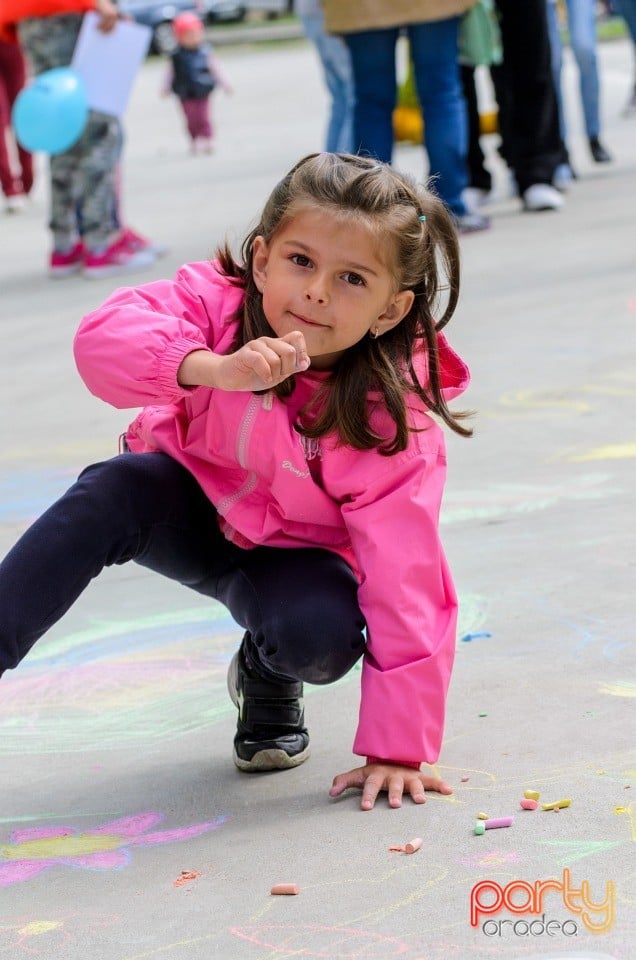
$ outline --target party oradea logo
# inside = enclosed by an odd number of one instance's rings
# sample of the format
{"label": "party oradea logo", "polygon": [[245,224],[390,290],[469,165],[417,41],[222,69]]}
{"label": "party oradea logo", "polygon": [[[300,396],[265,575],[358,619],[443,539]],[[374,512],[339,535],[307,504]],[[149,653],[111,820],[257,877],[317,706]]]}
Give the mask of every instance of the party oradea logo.
{"label": "party oradea logo", "polygon": [[[482,932],[489,937],[513,936],[530,938],[541,937],[576,937],[582,927],[596,934],[606,933],[611,929],[615,918],[615,883],[607,880],[604,899],[595,901],[588,881],[583,880],[578,887],[574,886],[570,870],[564,867],[561,879],[538,880],[533,883],[516,879],[503,886],[494,880],[482,880],[475,884],[470,891],[470,922],[473,927],[481,927]],[[550,917],[548,912],[563,906],[570,916]],[[513,914],[512,918],[501,918],[500,913]]]}

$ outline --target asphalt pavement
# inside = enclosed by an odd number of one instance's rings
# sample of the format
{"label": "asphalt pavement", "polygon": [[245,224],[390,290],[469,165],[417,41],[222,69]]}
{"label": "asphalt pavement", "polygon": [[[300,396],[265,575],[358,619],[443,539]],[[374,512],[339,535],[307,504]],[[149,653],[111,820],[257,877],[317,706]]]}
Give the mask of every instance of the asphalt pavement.
{"label": "asphalt pavement", "polygon": [[[473,439],[449,438],[449,475],[441,530],[462,605],[440,773],[454,785],[454,795],[362,814],[355,791],[331,802],[327,795],[333,775],[354,766],[351,744],[357,717],[359,670],[332,687],[307,689],[306,706],[313,751],[310,761],[292,772],[249,776],[237,772],[230,757],[235,715],[225,691],[225,672],[241,633],[222,608],[132,565],[105,572],[22,664],[0,680],[0,954],[61,960],[290,960],[294,958],[401,960],[634,960],[636,801],[634,633],[636,398],[636,117],[620,115],[633,81],[633,51],[623,39],[601,46],[604,138],[615,162],[596,166],[587,153],[572,61],[565,64],[573,162],[579,175],[560,213],[523,214],[490,139],[488,147],[497,181],[490,232],[463,238],[463,294],[447,335],[472,368],[473,383],[462,404],[475,410]],[[225,237],[237,245],[275,182],[300,156],[321,148],[328,106],[317,59],[307,42],[219,50],[233,95],[214,94],[218,146],[212,156],[190,156],[175,101],[159,97],[164,63],[153,57],[142,67],[126,119],[123,204],[131,226],[170,246],[165,257],[125,283],[170,276],[182,262],[207,258]],[[74,368],[70,343],[80,319],[124,280],[47,279],[46,180],[41,156],[35,195],[21,216],[1,216],[0,555],[89,462],[110,456],[134,411],[114,411],[89,395]],[[394,163],[423,175],[425,155],[417,146],[399,146]],[[513,819],[512,825],[474,834],[478,814]],[[271,896],[270,888],[281,881],[299,884],[298,896]],[[413,856],[388,849],[417,837],[424,841]],[[539,793],[538,810],[521,809],[525,790]],[[557,812],[541,806],[568,800]]]}

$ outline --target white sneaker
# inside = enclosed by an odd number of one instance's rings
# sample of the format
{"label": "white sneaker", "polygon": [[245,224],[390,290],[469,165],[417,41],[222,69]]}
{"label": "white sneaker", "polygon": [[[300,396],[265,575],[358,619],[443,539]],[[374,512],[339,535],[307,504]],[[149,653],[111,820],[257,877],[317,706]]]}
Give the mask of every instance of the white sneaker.
{"label": "white sneaker", "polygon": [[477,212],[479,208],[489,203],[492,199],[492,191],[486,190],[481,188],[469,186],[462,191],[462,199],[466,207],[469,212]]}
{"label": "white sneaker", "polygon": [[5,198],[5,208],[7,213],[14,214],[22,212],[25,208],[25,199],[24,195],[14,195]]}
{"label": "white sneaker", "polygon": [[563,197],[552,185],[542,183],[532,185],[524,191],[522,196],[523,206],[526,211],[536,212],[561,209],[564,203]]}

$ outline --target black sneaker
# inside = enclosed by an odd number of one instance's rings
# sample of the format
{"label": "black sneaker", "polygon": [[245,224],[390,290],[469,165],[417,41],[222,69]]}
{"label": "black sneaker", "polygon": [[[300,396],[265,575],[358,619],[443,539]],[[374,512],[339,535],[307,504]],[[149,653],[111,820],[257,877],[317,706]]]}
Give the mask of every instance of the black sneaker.
{"label": "black sneaker", "polygon": [[594,137],[589,140],[590,151],[593,159],[596,163],[608,163],[612,161],[612,157],[600,141],[598,137]]}
{"label": "black sneaker", "polygon": [[301,681],[280,683],[260,678],[248,669],[241,648],[233,657],[228,670],[227,683],[230,697],[239,710],[233,757],[235,765],[242,771],[253,772],[292,768],[304,762],[310,754],[308,731],[304,726],[303,685]]}

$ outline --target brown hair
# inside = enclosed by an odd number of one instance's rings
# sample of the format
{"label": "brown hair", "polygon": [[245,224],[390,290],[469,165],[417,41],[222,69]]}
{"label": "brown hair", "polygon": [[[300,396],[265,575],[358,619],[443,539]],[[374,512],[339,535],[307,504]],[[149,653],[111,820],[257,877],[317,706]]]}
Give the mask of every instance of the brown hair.
{"label": "brown hair", "polygon": [[[227,243],[216,252],[222,271],[245,288],[245,299],[240,311],[240,327],[235,349],[260,336],[275,336],[264,314],[261,297],[252,276],[253,239],[261,235],[267,243],[296,214],[300,205],[313,205],[362,222],[376,233],[383,255],[395,277],[396,290],[412,290],[416,296],[409,312],[397,325],[377,339],[366,336],[343,354],[320,392],[298,431],[313,439],[337,431],[342,442],[359,449],[379,448],[387,456],[408,447],[407,395],[414,393],[455,432],[468,437],[472,431],[458,422],[468,414],[451,413],[441,392],[437,334],[452,317],[459,295],[459,243],[453,221],[441,199],[411,178],[376,160],[352,155],[323,153],[306,156],[275,186],[255,227],[244,240],[241,248],[242,264],[235,262]],[[369,393],[379,391],[396,428],[393,438],[378,436],[370,426]],[[424,348],[427,354],[427,383],[420,383],[414,370],[413,354]],[[295,387],[293,376],[273,389],[279,397],[289,396]],[[434,311],[442,314],[435,321]]]}

